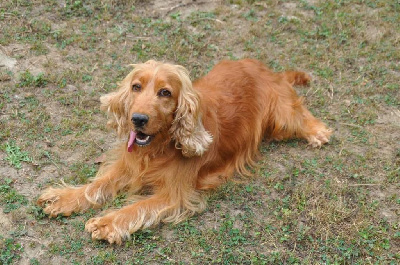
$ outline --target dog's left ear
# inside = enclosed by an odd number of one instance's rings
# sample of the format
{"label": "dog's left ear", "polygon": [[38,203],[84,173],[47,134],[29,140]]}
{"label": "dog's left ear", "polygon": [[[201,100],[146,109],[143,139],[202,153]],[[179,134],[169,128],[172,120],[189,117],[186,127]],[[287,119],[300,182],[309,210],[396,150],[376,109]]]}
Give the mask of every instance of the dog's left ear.
{"label": "dog's left ear", "polygon": [[175,118],[172,124],[171,129],[172,137],[175,141],[176,148],[182,149],[182,154],[187,157],[200,156],[207,150],[213,139],[211,134],[205,130],[202,121],[202,113],[200,107],[200,98],[197,92],[193,89],[191,80],[190,80],[188,71],[183,66],[175,65],[181,84],[180,94],[178,100],[178,105],[175,114]]}

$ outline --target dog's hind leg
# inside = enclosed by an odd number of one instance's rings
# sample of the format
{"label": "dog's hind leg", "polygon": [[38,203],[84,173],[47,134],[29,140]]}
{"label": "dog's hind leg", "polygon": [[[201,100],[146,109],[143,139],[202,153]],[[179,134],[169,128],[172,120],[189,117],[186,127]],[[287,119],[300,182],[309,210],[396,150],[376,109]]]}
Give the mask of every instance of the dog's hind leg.
{"label": "dog's hind leg", "polygon": [[304,72],[287,71],[278,74],[288,82],[283,82],[279,85],[279,89],[275,89],[275,103],[272,112],[269,113],[269,122],[268,126],[270,129],[266,131],[270,132],[268,136],[274,140],[282,140],[292,138],[302,138],[307,140],[312,147],[319,147],[328,142],[332,131],[322,122],[311,114],[303,104],[303,98],[299,97],[291,85],[307,85],[311,78]]}
{"label": "dog's hind leg", "polygon": [[302,138],[307,140],[309,145],[313,147],[320,147],[324,144],[329,142],[330,135],[332,134],[332,130],[328,128],[325,124],[318,119],[313,116],[302,104],[297,110],[298,111],[296,116],[301,120],[301,124],[300,124],[296,131],[296,137]]}

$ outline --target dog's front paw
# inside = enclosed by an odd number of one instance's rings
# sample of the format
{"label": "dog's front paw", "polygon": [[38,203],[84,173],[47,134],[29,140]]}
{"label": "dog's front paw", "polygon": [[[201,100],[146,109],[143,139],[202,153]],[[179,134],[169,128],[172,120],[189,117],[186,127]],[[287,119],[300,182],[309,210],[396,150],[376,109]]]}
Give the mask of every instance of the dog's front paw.
{"label": "dog's front paw", "polygon": [[66,216],[70,216],[73,212],[77,212],[87,207],[87,202],[79,188],[49,188],[44,191],[37,201],[38,205],[44,208],[43,211],[51,217],[55,217],[60,214]]}
{"label": "dog's front paw", "polygon": [[111,244],[115,243],[119,245],[122,243],[122,239],[121,235],[117,232],[113,225],[113,219],[112,215],[110,215],[102,217],[92,218],[88,220],[85,226],[85,230],[91,233],[92,239],[101,240],[105,240],[109,242]]}
{"label": "dog's front paw", "polygon": [[332,134],[332,130],[330,129],[325,128],[320,130],[315,134],[310,136],[309,136],[307,140],[309,145],[315,148],[316,147],[320,147],[324,144],[328,143],[329,141],[330,135]]}

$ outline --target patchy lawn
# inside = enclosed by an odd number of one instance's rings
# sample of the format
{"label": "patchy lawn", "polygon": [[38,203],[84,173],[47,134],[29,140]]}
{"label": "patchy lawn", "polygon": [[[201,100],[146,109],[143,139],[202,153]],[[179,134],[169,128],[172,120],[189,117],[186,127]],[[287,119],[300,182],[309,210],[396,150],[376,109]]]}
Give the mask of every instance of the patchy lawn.
{"label": "patchy lawn", "polygon": [[[0,2],[0,264],[324,264],[399,264],[400,257],[400,2],[395,0],[307,0],[279,1],[229,0],[225,1],[199,0],[134,1],[14,0]],[[302,69],[314,77],[311,87],[296,89],[304,97],[310,110],[335,130],[331,143],[320,149],[308,149],[305,142],[296,140],[262,145],[257,177],[238,183],[228,183],[209,195],[207,211],[175,226],[166,224],[136,233],[123,246],[111,246],[103,242],[94,242],[84,230],[85,221],[101,212],[94,211],[66,218],[48,219],[34,203],[42,189],[64,181],[71,184],[83,183],[96,174],[98,166],[95,162],[116,140],[115,134],[105,129],[106,117],[99,110],[99,97],[116,88],[117,84],[130,70],[129,64],[153,59],[173,62],[188,67],[193,78],[203,75],[222,58],[238,59],[247,57],[256,58],[275,70]],[[121,207],[124,198],[120,197],[106,207]]]}

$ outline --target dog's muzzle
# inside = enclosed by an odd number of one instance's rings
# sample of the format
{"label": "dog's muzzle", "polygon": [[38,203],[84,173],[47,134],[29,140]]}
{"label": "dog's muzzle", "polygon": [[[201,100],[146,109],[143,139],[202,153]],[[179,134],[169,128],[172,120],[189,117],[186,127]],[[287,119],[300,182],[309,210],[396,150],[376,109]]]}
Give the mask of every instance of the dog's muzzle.
{"label": "dog's muzzle", "polygon": [[133,145],[134,143],[139,146],[143,147],[149,145],[152,140],[154,136],[143,133],[143,129],[147,123],[148,123],[149,119],[148,115],[140,113],[133,113],[131,120],[134,125],[135,129],[135,131],[131,131],[128,142],[128,152],[132,152],[133,150]]}
{"label": "dog's muzzle", "polygon": [[148,115],[139,113],[133,113],[131,120],[133,124],[134,124],[137,129],[142,128],[148,123],[149,119]]}

